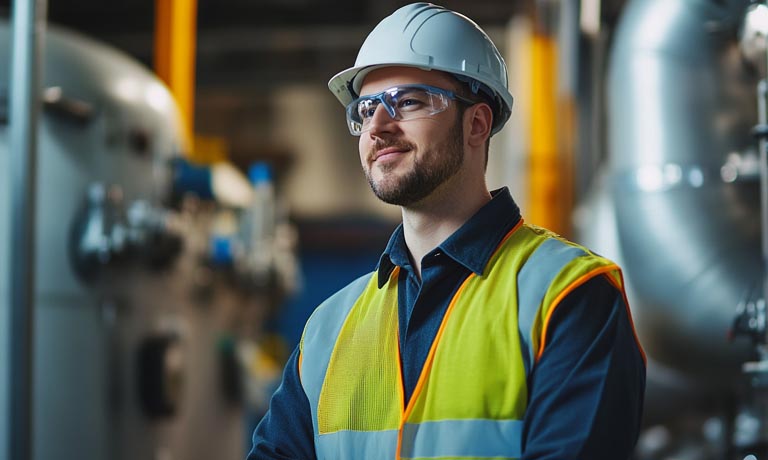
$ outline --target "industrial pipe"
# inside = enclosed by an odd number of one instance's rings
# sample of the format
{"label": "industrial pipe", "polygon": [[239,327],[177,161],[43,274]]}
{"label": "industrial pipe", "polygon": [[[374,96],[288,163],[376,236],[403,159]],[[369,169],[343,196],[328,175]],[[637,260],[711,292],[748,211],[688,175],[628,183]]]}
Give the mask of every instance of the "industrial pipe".
{"label": "industrial pipe", "polygon": [[34,306],[34,271],[35,197],[37,118],[41,102],[40,95],[41,82],[40,73],[41,51],[45,29],[46,0],[15,0],[13,4],[11,77],[9,103],[10,133],[9,144],[11,188],[10,245],[9,252],[14,267],[8,270],[10,277],[9,287],[11,303],[10,322],[10,410],[8,415],[9,439],[9,458],[16,460],[32,460],[32,389]]}

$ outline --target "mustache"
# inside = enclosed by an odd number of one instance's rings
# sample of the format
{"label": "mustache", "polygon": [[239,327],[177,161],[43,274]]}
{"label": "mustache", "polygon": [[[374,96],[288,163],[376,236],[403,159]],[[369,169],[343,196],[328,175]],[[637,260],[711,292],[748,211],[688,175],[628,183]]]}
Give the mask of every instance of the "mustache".
{"label": "mustache", "polygon": [[369,150],[368,155],[370,157],[374,157],[378,151],[386,148],[390,148],[394,147],[400,150],[415,150],[416,146],[409,142],[403,140],[391,139],[384,139],[378,138],[374,143]]}

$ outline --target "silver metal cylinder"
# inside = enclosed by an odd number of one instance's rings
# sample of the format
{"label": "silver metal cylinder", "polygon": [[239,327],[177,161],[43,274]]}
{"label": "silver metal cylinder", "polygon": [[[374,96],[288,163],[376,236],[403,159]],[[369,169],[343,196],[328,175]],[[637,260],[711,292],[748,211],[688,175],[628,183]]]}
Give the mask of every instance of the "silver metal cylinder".
{"label": "silver metal cylinder", "polygon": [[11,195],[11,222],[10,239],[12,243],[8,253],[15,264],[10,272],[11,319],[10,324],[10,388],[9,441],[10,459],[27,460],[32,458],[32,355],[34,307],[34,255],[36,151],[36,128],[39,109],[41,81],[40,74],[41,50],[45,28],[46,0],[18,0],[13,2],[13,42],[10,86],[9,91]]}
{"label": "silver metal cylinder", "polygon": [[747,339],[729,344],[728,335],[739,303],[762,297],[763,261],[761,255],[760,194],[758,176],[744,167],[756,156],[756,144],[750,132],[757,120],[754,90],[759,76],[743,63],[735,31],[749,1],[739,0],[718,3],[698,0],[639,0],[629,2],[618,27],[609,70],[609,125],[610,170],[620,246],[628,279],[635,288],[634,311],[638,331],[650,357],[669,368],[677,369],[707,386],[731,383],[740,376],[740,364],[747,359],[752,346]]}
{"label": "silver metal cylinder", "polygon": [[[764,266],[768,267],[768,140],[763,135],[759,142],[760,185],[761,207],[762,250]],[[758,110],[758,116],[760,125],[765,127],[768,122],[768,106],[766,98],[768,97],[768,82],[764,79],[759,82],[757,90]],[[763,299],[768,300],[768,270],[763,274]]]}

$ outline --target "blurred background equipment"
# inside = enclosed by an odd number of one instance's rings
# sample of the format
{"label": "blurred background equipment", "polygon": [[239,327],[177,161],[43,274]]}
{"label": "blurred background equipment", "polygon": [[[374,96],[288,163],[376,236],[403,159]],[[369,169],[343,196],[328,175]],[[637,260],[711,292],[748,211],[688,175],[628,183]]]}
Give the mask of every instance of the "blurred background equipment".
{"label": "blurred background equipment", "polygon": [[[356,139],[348,135],[343,114],[325,82],[340,69],[348,67],[373,24],[406,1],[190,1],[100,2],[93,0],[42,2],[0,0],[0,11],[23,18],[39,43],[28,43],[26,67],[11,64],[12,29],[6,20],[0,24],[0,333],[12,346],[0,346],[0,460],[13,448],[17,459],[242,459],[288,357],[314,307],[347,282],[372,269],[400,217],[398,209],[377,202],[360,170]],[[443,5],[472,17],[486,30],[506,57],[515,107],[509,123],[492,141],[488,170],[489,187],[509,185],[528,222],[553,228],[624,266],[636,326],[649,358],[644,428],[634,460],[768,460],[768,314],[766,306],[768,243],[768,105],[767,101],[768,5],[754,0],[452,0]],[[25,140],[23,152],[10,151],[15,138]]]}
{"label": "blurred background equipment", "polygon": [[[205,207],[183,193],[183,184],[174,180],[181,168],[178,159],[184,145],[181,120],[173,95],[148,69],[123,53],[78,34],[50,26],[43,41],[44,96],[37,128],[38,152],[36,174],[31,176],[36,222],[30,234],[34,247],[32,310],[30,445],[25,450],[35,458],[104,459],[168,459],[241,458],[244,454],[244,410],[224,397],[221,359],[217,345],[220,335],[232,329],[234,312],[242,311],[236,289],[221,289],[222,281],[209,277],[209,221],[217,202]],[[239,185],[231,172],[224,188],[214,186],[223,207],[250,203],[252,188],[243,176]],[[0,23],[0,88],[9,89],[8,75],[10,31],[7,21]],[[10,184],[8,125],[0,127],[1,185]],[[14,244],[7,229],[10,191],[3,189],[1,205],[4,249]],[[1,272],[4,278],[15,269],[16,263],[4,260]],[[3,376],[14,375],[7,356],[3,358]],[[3,281],[3,315],[9,314],[5,301],[8,287]],[[3,418],[4,435],[16,420]],[[14,397],[3,382],[3,397]],[[3,319],[3,337],[7,337],[8,323]],[[176,195],[185,195],[185,199],[173,204]]]}
{"label": "blurred background equipment", "polygon": [[765,76],[764,5],[747,1],[639,1],[627,1],[613,32],[606,75],[606,155],[576,215],[579,238],[603,254],[620,262],[627,276],[636,326],[649,358],[645,422],[649,427],[639,443],[638,458],[733,459],[768,458],[765,380],[765,264],[761,244],[766,227],[761,224],[761,204],[768,196],[760,193],[765,151],[759,152],[754,128],[765,115],[765,96],[757,90]]}

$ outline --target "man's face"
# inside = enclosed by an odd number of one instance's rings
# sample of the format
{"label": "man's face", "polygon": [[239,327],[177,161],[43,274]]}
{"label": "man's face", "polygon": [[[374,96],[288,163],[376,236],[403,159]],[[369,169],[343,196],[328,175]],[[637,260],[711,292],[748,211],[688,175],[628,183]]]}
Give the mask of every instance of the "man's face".
{"label": "man's face", "polygon": [[[409,206],[422,200],[456,175],[463,163],[464,149],[462,120],[456,103],[452,101],[448,109],[427,118],[404,121],[393,120],[383,106],[379,106],[371,119],[370,130],[360,135],[359,150],[362,166],[373,191],[381,201],[400,206]],[[360,91],[361,95],[375,94],[392,87],[407,84],[424,84],[451,90],[456,89],[457,83],[449,76],[439,72],[403,67],[390,67],[376,70],[367,75]]]}

